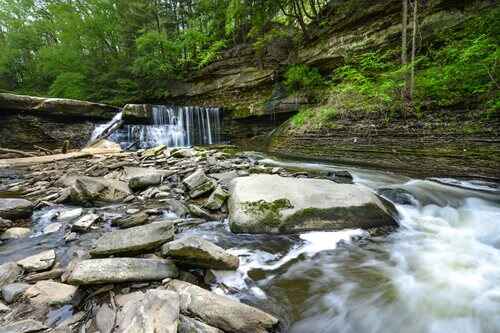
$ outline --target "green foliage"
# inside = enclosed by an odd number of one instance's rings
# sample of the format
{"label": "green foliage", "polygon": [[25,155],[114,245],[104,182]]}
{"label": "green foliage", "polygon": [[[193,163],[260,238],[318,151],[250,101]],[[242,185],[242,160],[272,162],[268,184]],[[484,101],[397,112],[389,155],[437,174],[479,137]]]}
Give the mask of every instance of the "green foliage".
{"label": "green foliage", "polygon": [[226,48],[227,44],[228,43],[224,40],[220,40],[211,44],[210,47],[202,52],[200,58],[198,65],[199,68],[203,67],[219,59],[221,55],[221,51]]}
{"label": "green foliage", "polygon": [[311,68],[306,65],[302,64],[297,64],[289,67],[285,74],[285,84],[291,91],[306,90],[311,90],[319,87],[324,84],[324,80],[317,68]]}
{"label": "green foliage", "polygon": [[137,56],[133,64],[132,70],[135,74],[145,76],[152,78],[159,78],[171,75],[175,72],[177,63],[181,53],[181,45],[172,42],[163,34],[152,31],[144,34],[136,39]]}
{"label": "green foliage", "polygon": [[49,93],[51,96],[67,98],[74,99],[84,99],[88,96],[86,79],[84,75],[80,73],[65,72],[60,74],[50,86]]}
{"label": "green foliage", "polygon": [[430,54],[427,60],[432,65],[422,71],[417,77],[418,96],[421,100],[441,106],[452,106],[458,104],[468,104],[497,97],[499,86],[497,82],[499,69],[498,64],[500,57],[500,48],[493,39],[485,35],[479,36],[461,41],[454,42],[444,48]]}

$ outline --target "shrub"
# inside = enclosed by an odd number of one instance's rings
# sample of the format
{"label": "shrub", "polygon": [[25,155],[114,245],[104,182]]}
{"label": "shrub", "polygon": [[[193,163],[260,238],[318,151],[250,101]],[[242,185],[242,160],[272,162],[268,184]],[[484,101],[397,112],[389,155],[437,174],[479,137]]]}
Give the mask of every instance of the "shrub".
{"label": "shrub", "polygon": [[318,69],[314,68],[310,68],[306,65],[302,64],[294,65],[289,67],[285,74],[285,85],[292,91],[307,90],[311,90],[318,87],[323,86],[325,82]]}

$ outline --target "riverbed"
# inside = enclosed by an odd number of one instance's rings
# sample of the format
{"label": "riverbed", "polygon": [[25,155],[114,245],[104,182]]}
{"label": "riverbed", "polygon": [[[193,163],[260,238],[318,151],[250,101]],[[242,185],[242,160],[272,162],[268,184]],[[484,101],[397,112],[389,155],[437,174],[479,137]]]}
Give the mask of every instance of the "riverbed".
{"label": "riverbed", "polygon": [[[500,332],[500,188],[498,184],[472,179],[462,180],[441,178],[417,179],[391,172],[348,166],[278,158],[254,153],[260,164],[321,172],[347,170],[353,175],[353,182],[382,193],[395,205],[397,212],[395,216],[400,228],[388,232],[372,233],[358,229],[322,232],[312,232],[295,235],[260,235],[234,234],[229,231],[228,221],[214,221],[183,230],[182,235],[197,235],[213,242],[240,257],[240,266],[236,272],[214,271],[210,284],[213,291],[230,296],[265,310],[279,318],[284,332],[315,332],[319,333],[340,332]],[[63,231],[44,235],[43,230],[50,224],[54,215],[77,208],[63,205],[43,208],[33,215],[33,234],[27,239],[10,241],[0,245],[0,263],[19,259],[48,248],[56,248],[62,263],[67,263],[79,247],[87,247],[96,236],[93,232],[86,234],[70,245],[65,244]],[[109,228],[112,220],[121,216],[127,207],[119,204],[98,208]],[[163,211],[165,217],[172,217],[172,212]]]}

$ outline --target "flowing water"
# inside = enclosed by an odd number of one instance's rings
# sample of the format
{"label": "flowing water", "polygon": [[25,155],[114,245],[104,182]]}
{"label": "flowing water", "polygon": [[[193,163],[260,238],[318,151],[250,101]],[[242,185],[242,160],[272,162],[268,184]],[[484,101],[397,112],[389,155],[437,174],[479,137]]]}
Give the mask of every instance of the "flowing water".
{"label": "flowing water", "polygon": [[[215,242],[240,256],[240,268],[235,272],[215,272],[213,290],[259,306],[281,318],[286,332],[310,332],[321,333],[340,332],[429,333],[440,332],[500,332],[500,190],[497,184],[482,181],[446,179],[414,179],[388,172],[325,164],[265,158],[260,161],[269,165],[284,166],[323,171],[348,170],[354,175],[354,182],[378,191],[382,188],[404,191],[405,204],[396,204],[400,228],[388,234],[371,235],[361,230],[345,230],[337,232],[313,232],[296,235],[236,235],[229,231],[227,222],[211,222],[183,231],[184,235],[198,235]],[[20,258],[33,251],[30,246],[42,249],[46,244],[63,243],[56,235],[40,235],[39,231],[51,220],[55,210],[47,208],[35,216],[35,233],[30,240],[0,245],[0,261]],[[118,213],[116,206],[101,209],[111,218]],[[91,242],[84,238],[77,245],[86,246]],[[67,250],[61,247],[58,253]]]}
{"label": "flowing water", "polygon": [[[135,142],[137,148],[148,148],[163,144],[169,147],[188,147],[194,145],[204,145],[221,143],[222,115],[222,111],[220,108],[198,107],[183,107],[160,105],[153,105],[151,115],[151,124],[146,125],[126,124],[114,133],[108,138],[119,143],[124,147],[128,147]],[[98,125],[92,136],[94,137],[105,128],[109,127],[109,123],[104,125]]]}

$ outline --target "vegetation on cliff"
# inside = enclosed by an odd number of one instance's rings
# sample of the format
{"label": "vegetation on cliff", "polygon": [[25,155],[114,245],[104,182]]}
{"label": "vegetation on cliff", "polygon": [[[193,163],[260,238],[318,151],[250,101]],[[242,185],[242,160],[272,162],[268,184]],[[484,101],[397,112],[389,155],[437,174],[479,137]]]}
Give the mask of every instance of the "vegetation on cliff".
{"label": "vegetation on cliff", "polygon": [[276,1],[254,0],[190,0],[186,1],[166,0],[96,0],[80,1],[58,0],[0,0],[0,90],[36,95],[46,95],[118,103],[128,100],[161,99],[169,89],[166,80],[182,78],[218,59],[223,49],[239,43],[254,42],[256,49],[266,40],[264,34],[273,25],[302,28],[302,33],[306,35],[307,24],[317,18],[321,18],[327,0],[284,0]]}
{"label": "vegetation on cliff", "polygon": [[[207,77],[218,78],[225,73],[210,74],[213,68],[224,69],[226,74],[248,70],[226,59],[226,50],[252,49],[254,63],[244,65],[266,70],[261,82],[272,76],[274,83],[284,83],[289,95],[306,96],[313,105],[303,109],[291,122],[297,127],[335,125],[332,119],[366,117],[418,116],[430,110],[449,109],[477,109],[488,118],[499,109],[499,27],[500,9],[486,1],[478,1],[476,5],[466,1],[449,2],[445,1],[291,0],[268,1],[260,0],[194,0],[186,1],[164,0],[147,1],[101,0],[78,1],[58,0],[0,0],[0,90],[29,94],[84,99],[120,104],[129,101],[168,100],[170,90],[178,86],[175,82],[203,72]],[[331,57],[338,60],[335,65],[326,68],[302,55],[300,50],[313,48],[337,35],[342,36],[337,43],[343,44],[344,35],[349,44]],[[436,25],[441,26],[441,19],[433,14],[449,10],[449,12],[465,11],[442,20],[457,20],[442,29],[428,29],[429,21],[436,20]],[[256,92],[262,102],[247,108],[270,104],[265,101],[272,89],[267,85]],[[384,30],[384,41],[371,47],[363,41]],[[406,20],[402,20],[401,3],[408,4]],[[260,75],[257,69],[246,74],[247,82],[253,82],[252,75]],[[391,18],[384,21],[379,18],[387,12]],[[285,54],[273,59],[273,54],[279,51]],[[238,86],[235,99],[240,99]],[[220,87],[222,80],[213,85]]]}

